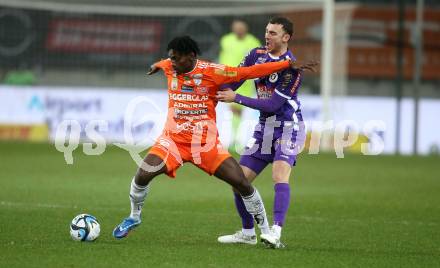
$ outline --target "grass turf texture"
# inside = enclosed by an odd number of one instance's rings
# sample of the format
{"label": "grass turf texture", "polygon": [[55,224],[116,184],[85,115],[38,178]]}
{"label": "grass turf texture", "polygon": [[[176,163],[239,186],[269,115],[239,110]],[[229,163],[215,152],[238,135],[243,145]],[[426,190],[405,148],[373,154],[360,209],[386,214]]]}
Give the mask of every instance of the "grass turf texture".
{"label": "grass turf texture", "polygon": [[[333,155],[302,155],[293,173],[292,204],[288,214],[282,239],[288,247],[282,250],[265,249],[263,245],[223,245],[216,242],[217,236],[234,232],[240,228],[240,221],[236,214],[230,189],[226,184],[209,176],[188,163],[178,171],[176,181],[161,175],[153,181],[152,189],[144,207],[143,223],[124,240],[115,240],[111,234],[112,230],[129,212],[128,188],[136,167],[127,152],[115,147],[108,147],[102,156],[85,156],[79,146],[74,155],[74,165],[65,165],[62,153],[57,152],[53,145],[39,144],[0,143],[0,267],[74,267],[78,266],[111,267],[301,267],[438,267],[440,263],[440,182],[438,157],[412,157],[348,155],[343,159],[338,159]],[[69,235],[69,222],[79,213],[89,213],[97,217],[101,224],[101,235],[95,243],[74,242]],[[273,188],[268,167],[255,183],[265,201],[269,217],[272,218]]]}

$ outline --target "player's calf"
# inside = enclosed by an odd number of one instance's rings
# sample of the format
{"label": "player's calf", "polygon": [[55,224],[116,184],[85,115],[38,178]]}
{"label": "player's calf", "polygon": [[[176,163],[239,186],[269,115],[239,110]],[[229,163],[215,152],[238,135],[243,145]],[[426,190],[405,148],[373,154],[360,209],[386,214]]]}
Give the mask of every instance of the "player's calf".
{"label": "player's calf", "polygon": [[269,227],[266,213],[265,209],[264,204],[259,193],[257,189],[254,188],[254,190],[252,194],[248,196],[242,196],[246,209],[254,218],[257,223],[258,227],[260,228],[262,233],[265,234],[269,233]]}

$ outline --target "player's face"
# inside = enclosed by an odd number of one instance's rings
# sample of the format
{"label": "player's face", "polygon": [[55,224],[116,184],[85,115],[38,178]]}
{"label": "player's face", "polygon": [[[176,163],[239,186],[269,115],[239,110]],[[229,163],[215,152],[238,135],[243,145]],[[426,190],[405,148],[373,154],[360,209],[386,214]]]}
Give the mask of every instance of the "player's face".
{"label": "player's face", "polygon": [[248,31],[247,24],[241,21],[234,21],[232,25],[232,30],[236,35],[239,39],[241,39],[245,37]]}
{"label": "player's face", "polygon": [[193,53],[186,54],[182,54],[178,52],[171,49],[168,54],[170,59],[171,59],[172,67],[177,73],[185,73],[191,71],[194,67],[195,61],[195,57]]}
{"label": "player's face", "polygon": [[266,49],[271,53],[277,53],[285,49],[287,49],[288,42],[290,38],[290,35],[285,32],[282,25],[280,24],[271,24],[269,23],[266,28],[265,37],[266,45]]}

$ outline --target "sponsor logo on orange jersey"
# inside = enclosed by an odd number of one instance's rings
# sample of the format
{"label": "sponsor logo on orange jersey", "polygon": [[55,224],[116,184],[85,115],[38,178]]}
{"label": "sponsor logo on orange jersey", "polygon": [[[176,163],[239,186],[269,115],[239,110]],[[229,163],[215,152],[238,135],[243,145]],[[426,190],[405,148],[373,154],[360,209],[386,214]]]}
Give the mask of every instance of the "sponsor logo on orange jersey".
{"label": "sponsor logo on orange jersey", "polygon": [[183,92],[189,93],[193,93],[194,92],[194,88],[190,86],[184,85],[182,85],[181,90]]}
{"label": "sponsor logo on orange jersey", "polygon": [[196,93],[200,94],[204,94],[208,93],[208,91],[207,87],[196,87]]}
{"label": "sponsor logo on orange jersey", "polygon": [[195,85],[199,86],[200,84],[201,86],[203,74],[193,74],[192,77]]}
{"label": "sponsor logo on orange jersey", "polygon": [[197,102],[202,101],[206,101],[210,98],[209,97],[205,95],[203,96],[192,94],[185,94],[173,93],[168,95],[171,100],[180,101],[192,101]]}
{"label": "sponsor logo on orange jersey", "polygon": [[216,69],[215,72],[216,74],[225,76],[230,77],[234,77],[238,75],[237,71],[227,71],[219,69]]}

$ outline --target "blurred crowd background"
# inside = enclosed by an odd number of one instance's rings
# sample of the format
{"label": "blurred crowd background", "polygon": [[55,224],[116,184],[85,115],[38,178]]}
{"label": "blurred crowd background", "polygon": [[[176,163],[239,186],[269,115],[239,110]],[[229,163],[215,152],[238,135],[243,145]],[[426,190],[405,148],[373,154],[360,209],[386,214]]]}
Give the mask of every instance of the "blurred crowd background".
{"label": "blurred crowd background", "polygon": [[[129,90],[136,89],[149,90],[166,88],[165,79],[159,75],[147,78],[145,74],[150,64],[166,56],[166,44],[173,37],[179,35],[190,35],[201,44],[202,58],[213,61],[219,61],[220,38],[230,32],[231,22],[238,17],[249,24],[249,31],[264,45],[264,30],[269,18],[276,15],[286,16],[294,22],[294,35],[290,47],[299,60],[321,60],[323,29],[323,4],[319,1],[149,1],[129,0],[125,1],[83,0],[1,0],[0,5],[0,83],[4,86],[34,86],[57,90],[60,86],[75,89],[87,88]],[[433,100],[440,98],[440,2],[435,0],[422,0],[422,39],[418,37],[417,18],[417,1],[359,0],[357,1],[334,1],[333,73],[332,96],[365,96],[392,97],[399,101],[403,98],[419,98]],[[321,95],[321,72],[315,74],[307,75],[301,89],[302,94]],[[416,46],[421,45],[421,53],[417,55]],[[416,68],[418,57],[420,64],[419,74]],[[397,107],[393,113],[401,114]],[[434,126],[429,132],[435,131],[438,127]],[[413,96],[417,85],[417,97]],[[400,122],[394,122],[399,128]]]}

